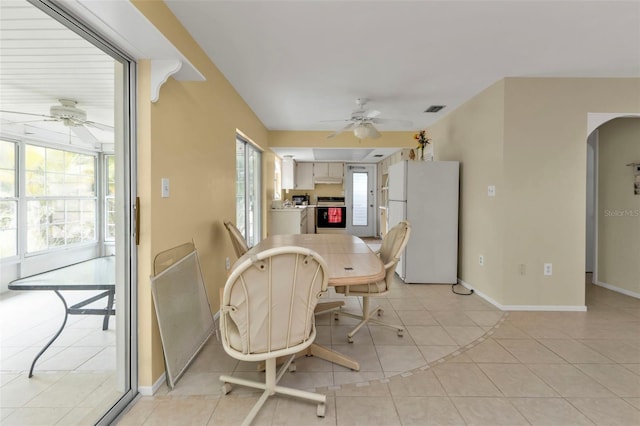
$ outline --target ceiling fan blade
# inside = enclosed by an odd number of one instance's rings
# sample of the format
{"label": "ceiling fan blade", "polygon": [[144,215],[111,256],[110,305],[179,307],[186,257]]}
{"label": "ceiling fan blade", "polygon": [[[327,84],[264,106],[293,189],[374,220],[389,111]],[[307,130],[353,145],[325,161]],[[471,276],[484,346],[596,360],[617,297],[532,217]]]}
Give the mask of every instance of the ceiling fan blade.
{"label": "ceiling fan blade", "polygon": [[354,128],[356,124],[357,123],[351,122],[346,126],[339,130],[326,137],[328,138],[332,138],[343,132],[348,131]]}
{"label": "ceiling fan blade", "polygon": [[408,120],[394,119],[376,118],[372,118],[370,122],[377,124],[395,124],[400,125],[404,127],[410,127],[414,124],[412,122]]}
{"label": "ceiling fan blade", "polygon": [[71,126],[70,128],[73,133],[85,143],[90,145],[95,146],[100,143],[98,139],[85,127],[81,125],[77,126]]}
{"label": "ceiling fan blade", "polygon": [[81,124],[99,129],[100,130],[108,131],[112,132],[114,131],[114,127],[100,123],[90,121],[86,121]]}
{"label": "ceiling fan blade", "polygon": [[8,120],[6,121],[12,124],[26,124],[35,123],[54,122],[58,121],[60,120],[52,119],[39,119],[35,120],[17,121],[10,121]]}
{"label": "ceiling fan blade", "polygon": [[374,118],[381,114],[381,112],[377,110],[370,110],[365,113],[365,117],[370,118]]}
{"label": "ceiling fan blade", "polygon": [[0,110],[0,114],[1,113],[15,114],[24,115],[47,118],[52,119],[56,119],[56,117],[50,115],[40,114],[29,113],[16,111],[4,110]]}

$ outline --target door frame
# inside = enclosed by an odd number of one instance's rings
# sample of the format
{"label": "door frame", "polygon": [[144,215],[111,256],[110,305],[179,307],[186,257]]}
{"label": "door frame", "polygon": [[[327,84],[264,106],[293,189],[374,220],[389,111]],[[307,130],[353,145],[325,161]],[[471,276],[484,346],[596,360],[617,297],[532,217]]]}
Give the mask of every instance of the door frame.
{"label": "door frame", "polygon": [[116,287],[116,295],[120,314],[116,316],[116,327],[122,331],[117,334],[118,350],[116,366],[117,387],[123,390],[112,402],[112,406],[98,418],[94,419],[97,425],[110,425],[123,413],[126,407],[134,401],[138,394],[138,329],[137,242],[139,225],[136,221],[138,212],[137,193],[137,141],[136,137],[137,73],[137,62],[115,42],[101,35],[79,17],[68,10],[65,6],[51,0],[28,0],[28,2],[123,65],[120,71],[116,71],[114,115],[115,116],[114,151],[116,158],[117,189],[121,193],[116,198],[116,208],[120,224],[116,243],[116,274],[116,280],[122,280],[122,284]]}
{"label": "door frame", "polygon": [[[346,232],[359,237],[373,237],[377,236],[377,222],[376,218],[377,194],[377,165],[370,163],[347,163],[345,166],[345,202],[347,209],[347,217]],[[353,172],[366,172],[369,176],[368,187],[368,203],[369,207],[367,213],[367,226],[352,226],[353,216],[353,205],[352,201],[353,187]]]}

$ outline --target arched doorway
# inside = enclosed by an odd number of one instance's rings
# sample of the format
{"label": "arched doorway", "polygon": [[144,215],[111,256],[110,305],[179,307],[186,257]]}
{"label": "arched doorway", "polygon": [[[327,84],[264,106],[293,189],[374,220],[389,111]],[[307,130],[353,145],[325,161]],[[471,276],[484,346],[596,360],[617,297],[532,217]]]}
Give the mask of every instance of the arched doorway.
{"label": "arched doorway", "polygon": [[[589,113],[588,118],[587,134],[586,219],[585,259],[586,285],[595,284],[636,298],[640,297],[640,290],[632,285],[626,285],[628,281],[638,281],[638,276],[632,272],[626,272],[627,280],[618,272],[616,278],[612,278],[613,263],[608,260],[612,257],[611,244],[604,244],[613,238],[612,233],[625,235],[636,231],[624,232],[624,226],[633,221],[632,215],[638,211],[635,207],[637,203],[633,194],[632,173],[626,166],[630,162],[640,160],[640,145],[628,141],[626,151],[615,160],[610,154],[604,157],[604,163],[600,165],[600,154],[601,142],[608,143],[609,139],[603,141],[600,136],[600,129],[607,124],[607,135],[611,134],[612,125],[618,126],[611,121],[622,118],[634,120],[633,122],[624,120],[626,124],[633,123],[637,125],[640,114],[632,113],[607,114],[603,113]],[[604,277],[599,275],[599,266],[606,265],[607,271]],[[624,253],[629,250],[624,249],[625,243],[621,241],[621,255],[615,256],[625,258]],[[613,193],[623,193],[612,199],[611,179],[614,179]],[[603,180],[610,183],[601,189]],[[612,212],[620,212],[615,218]],[[603,205],[603,195],[607,196]],[[599,255],[598,250],[606,250]],[[612,213],[605,216],[603,212]],[[608,225],[604,229],[601,225]],[[606,253],[606,257],[601,256]]]}

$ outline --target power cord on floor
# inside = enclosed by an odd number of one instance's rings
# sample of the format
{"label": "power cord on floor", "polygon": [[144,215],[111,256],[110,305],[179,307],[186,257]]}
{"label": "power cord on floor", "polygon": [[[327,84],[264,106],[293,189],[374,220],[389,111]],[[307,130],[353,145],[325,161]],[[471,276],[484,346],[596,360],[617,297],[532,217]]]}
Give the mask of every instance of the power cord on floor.
{"label": "power cord on floor", "polygon": [[454,288],[454,287],[459,284],[457,282],[456,284],[452,284],[452,285],[451,289],[453,293],[459,295],[468,296],[474,294],[474,290],[473,289],[469,289],[469,292],[467,293],[456,292]]}

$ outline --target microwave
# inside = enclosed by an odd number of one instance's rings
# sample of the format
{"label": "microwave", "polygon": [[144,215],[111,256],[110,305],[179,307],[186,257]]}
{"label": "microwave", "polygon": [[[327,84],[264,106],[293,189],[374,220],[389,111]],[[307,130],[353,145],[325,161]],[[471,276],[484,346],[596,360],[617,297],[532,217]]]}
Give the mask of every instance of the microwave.
{"label": "microwave", "polygon": [[293,195],[292,197],[292,201],[294,205],[299,206],[304,205],[308,205],[309,203],[309,195]]}

